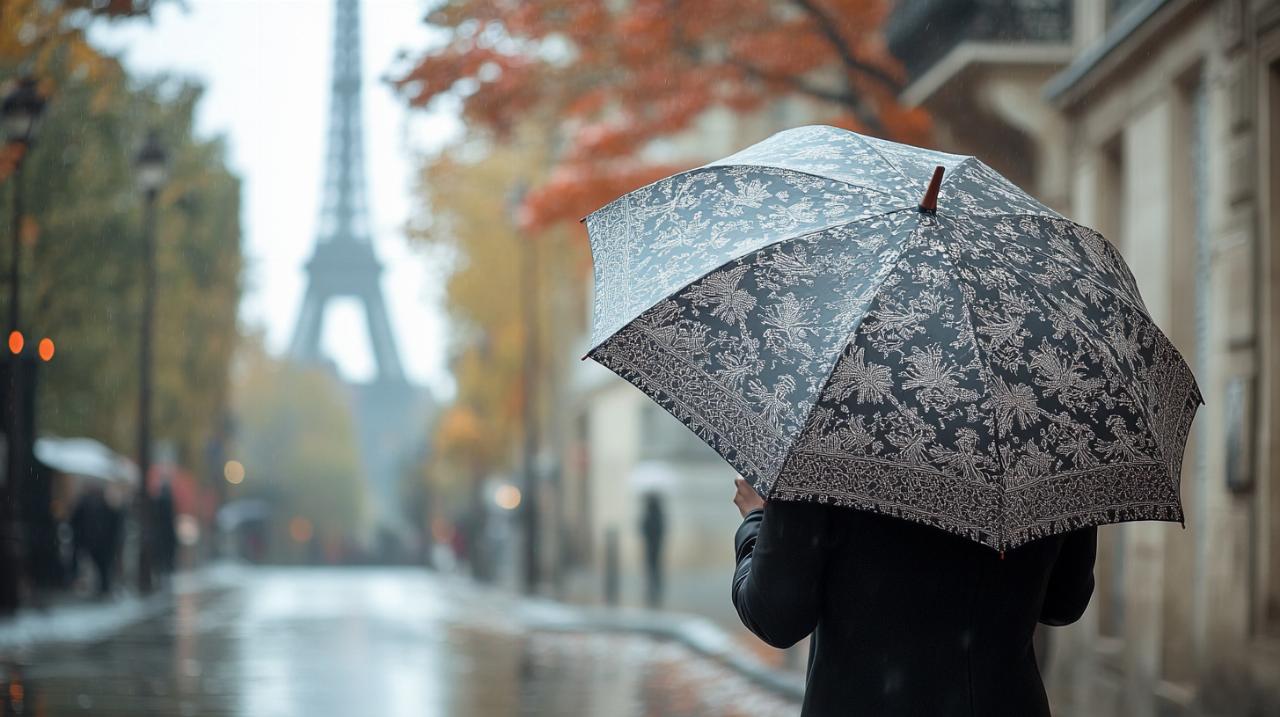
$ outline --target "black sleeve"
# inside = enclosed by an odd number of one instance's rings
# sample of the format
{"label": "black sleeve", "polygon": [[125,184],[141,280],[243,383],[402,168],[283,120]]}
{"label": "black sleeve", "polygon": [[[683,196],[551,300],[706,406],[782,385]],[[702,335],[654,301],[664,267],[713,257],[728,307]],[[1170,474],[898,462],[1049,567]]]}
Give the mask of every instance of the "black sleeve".
{"label": "black sleeve", "polygon": [[821,607],[822,577],[830,546],[826,537],[829,509],[821,504],[806,502],[784,502],[775,500],[767,503],[766,508],[749,513],[737,531],[735,541],[737,565],[732,586],[732,601],[744,625],[767,644],[780,648],[789,647],[810,634],[817,625]]}
{"label": "black sleeve", "polygon": [[1040,622],[1054,627],[1073,623],[1081,617],[1087,607],[1094,589],[1094,567],[1097,545],[1097,527],[1090,527],[1074,531],[1066,537],[1051,574],[1040,616]]}

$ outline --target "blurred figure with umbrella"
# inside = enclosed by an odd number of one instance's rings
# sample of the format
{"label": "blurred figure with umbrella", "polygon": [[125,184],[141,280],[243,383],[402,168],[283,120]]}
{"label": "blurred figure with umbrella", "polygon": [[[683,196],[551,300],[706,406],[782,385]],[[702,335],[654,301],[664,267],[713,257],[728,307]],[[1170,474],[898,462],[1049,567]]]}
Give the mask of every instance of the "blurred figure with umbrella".
{"label": "blurred figure with umbrella", "polygon": [[88,487],[77,503],[69,520],[73,538],[72,563],[72,576],[78,573],[80,554],[87,554],[94,565],[98,581],[98,594],[105,597],[111,593],[113,576],[120,537],[122,520],[120,511],[109,503],[103,486],[94,484]]}
{"label": "blurred figure with umbrella", "polygon": [[662,556],[666,527],[665,513],[661,495],[656,492],[649,492],[644,495],[644,508],[640,528],[644,546],[646,574],[646,602],[649,607],[656,608],[661,605],[663,596],[663,573]]}
{"label": "blurred figure with umbrella", "polygon": [[670,486],[674,479],[673,471],[666,463],[656,460],[644,460],[637,464],[631,474],[632,488],[642,496],[642,512],[639,528],[644,550],[646,585],[646,604],[653,609],[662,605],[664,593],[664,577],[663,554],[667,525],[663,494]]}
{"label": "blurred figure with umbrella", "polygon": [[170,480],[166,478],[162,482],[153,501],[152,516],[155,545],[155,573],[163,580],[170,576],[176,567],[177,542],[174,499]]}

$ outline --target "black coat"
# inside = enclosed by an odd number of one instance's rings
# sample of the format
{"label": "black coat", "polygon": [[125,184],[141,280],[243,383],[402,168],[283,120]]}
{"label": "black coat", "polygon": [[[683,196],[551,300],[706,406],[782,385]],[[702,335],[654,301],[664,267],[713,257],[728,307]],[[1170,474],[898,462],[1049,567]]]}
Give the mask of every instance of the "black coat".
{"label": "black coat", "polygon": [[1006,552],[1003,558],[992,549],[919,523],[815,503],[770,501],[765,509],[749,512],[736,535],[737,564],[732,600],[745,626],[770,645],[785,649],[812,633],[803,717],[939,716],[1030,717],[1049,715],[1048,703],[1031,644],[1036,621],[1061,626],[1079,619],[1093,594],[1096,527],[1038,540]]}

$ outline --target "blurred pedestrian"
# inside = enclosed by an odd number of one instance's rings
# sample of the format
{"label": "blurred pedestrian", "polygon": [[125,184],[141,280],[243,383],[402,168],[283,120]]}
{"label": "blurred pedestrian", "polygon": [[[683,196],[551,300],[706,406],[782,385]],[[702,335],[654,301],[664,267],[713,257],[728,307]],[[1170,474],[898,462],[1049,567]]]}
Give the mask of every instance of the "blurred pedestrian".
{"label": "blurred pedestrian", "polygon": [[859,715],[1011,715],[1033,717],[1051,714],[1031,644],[1036,623],[1067,625],[1079,619],[1093,594],[1096,526],[1039,539],[1000,554],[976,542],[922,524],[865,511],[808,501],[763,501],[745,480],[737,479],[734,501],[744,519],[735,536],[737,563],[731,598],[744,625],[768,644],[783,649],[812,634],[803,715],[845,715],[856,705]]}
{"label": "blurred pedestrian", "polygon": [[110,594],[121,524],[121,512],[109,504],[101,486],[92,486],[82,495],[72,513],[70,523],[73,535],[72,574],[77,575],[81,553],[87,554],[93,564],[98,577],[98,595],[105,596]]}
{"label": "blurred pedestrian", "polygon": [[660,607],[662,600],[664,587],[662,557],[666,526],[665,513],[660,494],[656,492],[647,492],[644,497],[643,515],[640,524],[640,531],[644,545],[646,578],[646,604],[652,608]]}
{"label": "blurred pedestrian", "polygon": [[176,566],[177,541],[174,500],[170,482],[166,480],[162,484],[153,502],[152,525],[156,575],[164,579],[172,573]]}

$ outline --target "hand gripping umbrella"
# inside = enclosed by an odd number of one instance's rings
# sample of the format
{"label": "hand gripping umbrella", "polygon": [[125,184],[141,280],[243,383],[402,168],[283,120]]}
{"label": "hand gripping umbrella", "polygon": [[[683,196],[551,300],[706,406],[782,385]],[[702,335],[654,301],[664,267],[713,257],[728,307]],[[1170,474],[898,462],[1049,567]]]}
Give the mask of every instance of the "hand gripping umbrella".
{"label": "hand gripping umbrella", "polygon": [[814,500],[883,513],[932,525],[1001,550],[1084,526],[1132,520],[1183,520],[1178,480],[1185,441],[1201,396],[1187,364],[1150,317],[1125,261],[1099,233],[1062,218],[979,161],[815,126],[781,132],[728,158],[667,178],[623,196],[586,217],[595,267],[591,357],[642,390],[707,442],[768,500]]}

